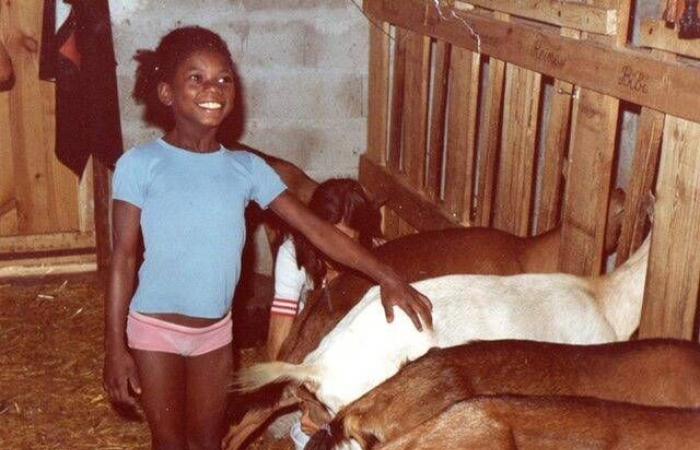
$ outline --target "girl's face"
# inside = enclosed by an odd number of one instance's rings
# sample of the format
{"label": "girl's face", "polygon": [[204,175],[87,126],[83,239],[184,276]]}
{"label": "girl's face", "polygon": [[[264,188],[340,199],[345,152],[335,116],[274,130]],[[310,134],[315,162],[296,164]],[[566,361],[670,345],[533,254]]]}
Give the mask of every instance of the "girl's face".
{"label": "girl's face", "polygon": [[233,108],[235,97],[234,76],[233,71],[226,58],[219,53],[209,50],[200,50],[193,53],[179,65],[171,83],[159,83],[158,92],[161,101],[166,105],[171,107],[175,118],[176,127],[191,129],[216,129]]}

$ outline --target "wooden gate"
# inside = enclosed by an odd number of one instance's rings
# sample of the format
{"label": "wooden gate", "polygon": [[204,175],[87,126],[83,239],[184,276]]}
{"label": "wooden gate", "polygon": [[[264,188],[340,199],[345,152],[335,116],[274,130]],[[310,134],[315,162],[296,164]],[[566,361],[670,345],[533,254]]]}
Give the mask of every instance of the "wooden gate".
{"label": "wooden gate", "polygon": [[641,242],[646,218],[645,202],[655,187],[654,228],[640,336],[693,337],[700,272],[700,71],[697,61],[700,43],[678,40],[673,32],[655,21],[644,24],[641,43],[653,51],[628,46],[630,0],[597,0],[584,3],[494,0],[449,1],[431,0],[364,0],[364,10],[371,19],[368,132],[367,153],[360,158],[360,179],[371,191],[388,199],[384,226],[389,237],[420,230],[460,226],[492,226],[520,235],[536,234],[561,223],[563,236],[560,269],[570,273],[597,274],[602,271],[606,219],[621,131],[620,106],[635,113],[636,127],[632,180],[627,190],[626,214],[618,249],[619,263]]}

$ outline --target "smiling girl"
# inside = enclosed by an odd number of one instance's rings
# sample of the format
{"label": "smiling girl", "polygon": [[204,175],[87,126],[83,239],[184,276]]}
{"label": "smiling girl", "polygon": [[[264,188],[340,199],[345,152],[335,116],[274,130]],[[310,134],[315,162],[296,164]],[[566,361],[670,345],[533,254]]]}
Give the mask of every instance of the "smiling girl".
{"label": "smiling girl", "polygon": [[[245,238],[244,208],[252,199],[263,208],[268,207],[332,259],[366,274],[380,283],[387,320],[392,321],[394,304],[407,313],[418,328],[431,324],[430,302],[397,276],[395,272],[333,226],[314,215],[287,191],[279,176],[260,158],[248,152],[225,149],[215,138],[220,125],[233,108],[235,99],[234,66],[228,47],[218,35],[200,27],[178,28],[164,36],[155,51],[140,51],[134,98],[145,105],[145,119],[159,123],[167,129],[164,137],[129,150],[118,161],[113,180],[113,253],[105,309],[105,353],[104,386],[112,401],[134,405],[139,398],[150,426],[153,449],[219,449],[225,425],[226,393],[232,369],[231,302],[240,271],[242,249]],[[145,246],[144,261],[138,270],[138,288],[135,284],[139,236],[142,232]]]}

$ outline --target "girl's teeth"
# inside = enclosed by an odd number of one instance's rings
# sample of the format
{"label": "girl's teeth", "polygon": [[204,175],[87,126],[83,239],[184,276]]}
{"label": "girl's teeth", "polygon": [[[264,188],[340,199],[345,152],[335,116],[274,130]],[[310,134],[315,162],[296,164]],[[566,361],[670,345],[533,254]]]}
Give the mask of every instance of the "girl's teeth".
{"label": "girl's teeth", "polygon": [[219,109],[223,106],[219,103],[215,102],[207,102],[199,104],[200,107],[207,109]]}

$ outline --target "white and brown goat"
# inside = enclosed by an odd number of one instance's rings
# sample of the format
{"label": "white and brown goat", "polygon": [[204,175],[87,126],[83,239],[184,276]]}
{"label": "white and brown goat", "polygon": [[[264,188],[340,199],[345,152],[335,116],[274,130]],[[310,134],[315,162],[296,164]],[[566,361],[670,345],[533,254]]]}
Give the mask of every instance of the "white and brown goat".
{"label": "white and brown goat", "polygon": [[431,298],[433,305],[434,329],[418,332],[405,314],[397,315],[393,323],[387,324],[383,313],[378,287],[373,287],[304,360],[301,364],[277,362],[256,365],[240,372],[236,381],[241,390],[254,390],[272,382],[289,381],[306,386],[332,415],[397,372],[404,363],[418,358],[433,347],[445,348],[473,340],[524,339],[577,344],[593,344],[627,339],[637,327],[640,319],[649,245],[648,239],[626,263],[607,276],[586,278],[563,274],[531,274],[502,277],[478,275],[451,275],[414,283],[416,289]]}

